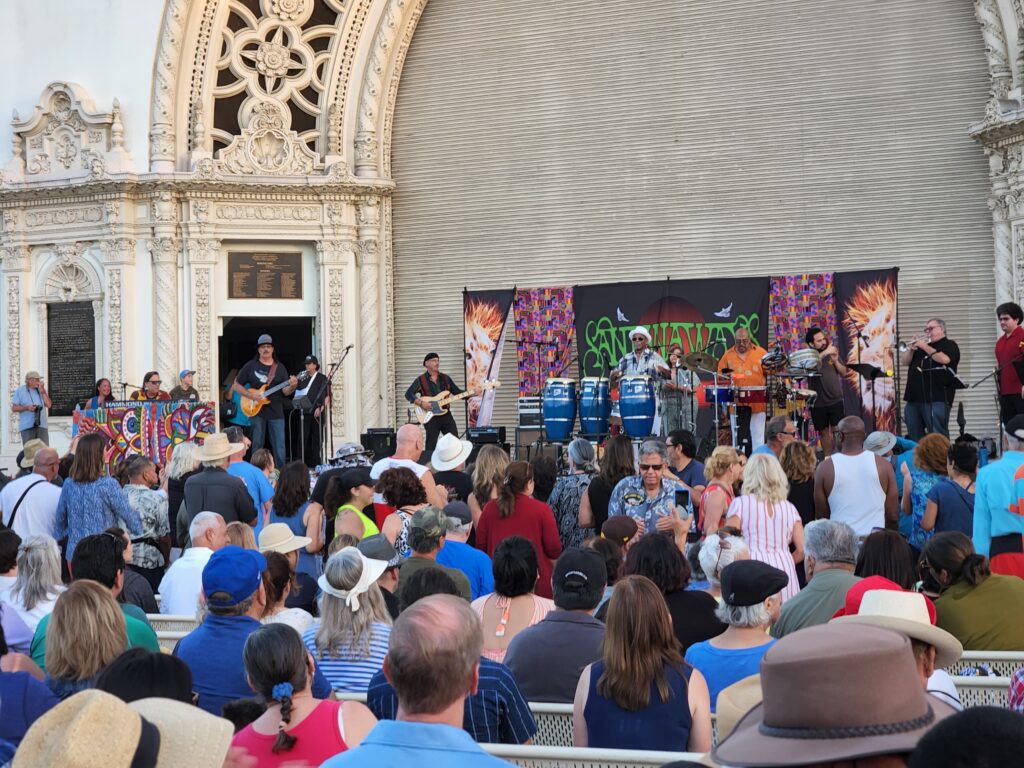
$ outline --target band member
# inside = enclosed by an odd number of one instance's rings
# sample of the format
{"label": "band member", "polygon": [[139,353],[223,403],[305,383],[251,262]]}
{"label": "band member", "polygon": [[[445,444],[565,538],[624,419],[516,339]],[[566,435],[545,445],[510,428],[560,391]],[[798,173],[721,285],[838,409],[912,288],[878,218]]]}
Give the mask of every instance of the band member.
{"label": "band member", "polygon": [[47,392],[40,373],[36,371],[29,371],[26,375],[25,384],[17,388],[12,395],[11,408],[12,412],[18,414],[20,433],[23,445],[31,439],[39,439],[48,444],[47,410],[52,407],[52,402]]}
{"label": "band member", "polygon": [[112,385],[109,379],[105,378],[101,378],[96,382],[92,397],[87,400],[86,407],[92,409],[103,407],[106,403],[116,400],[112,393]]}
{"label": "band member", "polygon": [[680,344],[672,344],[669,353],[669,364],[670,372],[669,379],[663,384],[663,410],[662,433],[666,435],[678,430],[695,431],[695,413],[693,395],[699,385],[699,377],[683,365],[683,352]]}
{"label": "band member", "polygon": [[661,355],[649,348],[651,336],[648,330],[642,326],[638,326],[629,334],[634,350],[621,358],[610,374],[610,386],[615,387],[623,376],[644,375],[651,376],[655,383],[654,391],[656,404],[655,419],[652,429],[655,434],[659,434],[662,416],[661,403],[661,382],[670,375],[669,366]]}
{"label": "band member", "polygon": [[193,400],[198,401],[200,398],[200,394],[193,385],[194,381],[195,370],[185,369],[179,372],[178,379],[178,385],[171,389],[169,395],[171,400]]}
{"label": "band member", "polygon": [[[320,365],[315,355],[308,355],[303,362],[309,378],[301,388],[295,390],[293,402],[295,407],[305,411],[303,441],[304,439],[304,457],[306,465],[312,468],[320,464],[324,409],[329,408],[330,396],[330,387],[325,376],[320,371]],[[293,434],[296,440],[300,439],[292,426]],[[293,458],[301,453],[297,449],[293,454]]]}
{"label": "band member", "polygon": [[1008,302],[998,306],[996,312],[1003,335],[996,341],[995,350],[997,365],[1001,370],[999,374],[999,390],[1000,420],[1004,424],[1015,415],[1024,413],[1024,387],[1013,363],[1015,361],[1024,361],[1024,328],[1020,327],[1024,319],[1024,310],[1016,303]]}
{"label": "band member", "polygon": [[819,377],[808,377],[808,385],[816,394],[813,406],[810,410],[812,422],[821,439],[821,444],[825,456],[831,455],[833,448],[833,430],[844,416],[844,408],[841,377],[846,375],[848,369],[842,361],[838,350],[819,327],[812,327],[805,333],[805,342],[820,354],[818,369]]}
{"label": "band member", "polygon": [[264,447],[269,435],[270,448],[277,466],[282,468],[285,463],[285,425],[283,409],[284,398],[294,392],[298,385],[297,378],[289,375],[284,366],[279,363],[275,355],[272,337],[268,334],[262,334],[258,339],[256,357],[246,363],[239,372],[232,386],[233,390],[257,404],[265,397],[259,390],[265,384],[268,390],[283,383],[288,385],[269,396],[268,401],[256,416],[250,417],[252,432],[252,453]]}
{"label": "band member", "polygon": [[[439,371],[440,359],[437,353],[431,352],[426,355],[423,361],[425,372],[415,379],[405,393],[407,401],[424,410],[429,410],[430,404],[423,399],[435,396],[447,390],[453,396],[463,392],[448,375]],[[458,429],[453,415],[450,411],[442,415],[436,415],[425,425],[426,435],[425,451],[433,451],[440,433],[458,435]]]}
{"label": "band member", "polygon": [[900,363],[908,366],[907,384],[904,395],[906,424],[909,438],[916,442],[928,433],[937,433],[949,437],[948,423],[951,404],[955,396],[954,379],[950,372],[955,373],[960,357],[958,345],[946,336],[945,322],[941,319],[934,318],[927,321],[923,338],[914,338],[900,355]]}
{"label": "band member", "polygon": [[[749,330],[743,326],[735,330],[735,344],[721,358],[718,368],[720,373],[731,375],[733,384],[737,387],[766,387],[766,378],[760,361],[768,352],[752,341]],[[764,434],[766,419],[766,403],[753,403],[749,405],[739,405],[735,407],[735,437],[738,447],[747,455],[764,443]]]}
{"label": "band member", "polygon": [[128,400],[135,401],[146,401],[169,400],[170,396],[168,392],[164,391],[160,387],[162,383],[159,372],[155,371],[149,371],[144,375],[142,389],[135,390],[130,396]]}

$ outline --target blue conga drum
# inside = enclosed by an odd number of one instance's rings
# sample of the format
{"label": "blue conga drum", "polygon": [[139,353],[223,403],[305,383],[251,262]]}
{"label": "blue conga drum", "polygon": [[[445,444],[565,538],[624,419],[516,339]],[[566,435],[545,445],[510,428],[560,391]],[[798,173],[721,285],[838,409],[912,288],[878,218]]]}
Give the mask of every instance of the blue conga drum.
{"label": "blue conga drum", "polygon": [[581,431],[586,435],[596,435],[607,434],[609,430],[609,421],[611,413],[611,402],[609,390],[609,380],[604,377],[586,377],[582,379],[579,403],[579,415]]}
{"label": "blue conga drum", "polygon": [[619,400],[623,427],[628,436],[634,438],[642,438],[650,436],[652,431],[656,407],[653,378],[646,375],[622,376],[619,384],[620,396]]}
{"label": "blue conga drum", "polygon": [[576,383],[574,379],[560,378],[551,378],[546,381],[543,392],[543,415],[545,432],[549,441],[559,442],[566,441],[570,438],[575,424],[577,403]]}

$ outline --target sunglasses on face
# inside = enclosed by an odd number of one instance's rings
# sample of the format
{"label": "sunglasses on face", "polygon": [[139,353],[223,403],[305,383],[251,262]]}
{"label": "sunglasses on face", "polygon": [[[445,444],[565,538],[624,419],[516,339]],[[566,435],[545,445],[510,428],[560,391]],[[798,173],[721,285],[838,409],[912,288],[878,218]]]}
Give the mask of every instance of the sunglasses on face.
{"label": "sunglasses on face", "polygon": [[640,464],[640,470],[644,472],[651,471],[660,471],[664,468],[664,464]]}

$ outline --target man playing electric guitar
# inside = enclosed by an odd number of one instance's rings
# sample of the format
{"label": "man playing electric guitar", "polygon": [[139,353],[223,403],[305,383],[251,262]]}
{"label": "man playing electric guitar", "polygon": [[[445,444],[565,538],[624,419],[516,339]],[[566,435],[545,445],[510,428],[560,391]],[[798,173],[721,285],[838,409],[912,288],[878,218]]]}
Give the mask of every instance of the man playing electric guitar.
{"label": "man playing electric guitar", "polygon": [[292,394],[298,386],[298,378],[289,375],[286,369],[276,359],[272,337],[262,333],[257,342],[258,355],[244,365],[231,388],[256,404],[266,397],[259,389],[265,385],[267,390],[284,383],[288,384],[265,398],[269,401],[257,414],[250,417],[252,429],[251,439],[253,452],[263,447],[269,437],[270,448],[277,467],[283,467],[285,463],[285,425],[283,407],[284,397]]}
{"label": "man playing electric guitar", "polygon": [[[437,353],[430,353],[425,356],[423,363],[426,371],[414,380],[405,393],[406,399],[412,404],[425,410],[430,410],[430,404],[421,399],[424,397],[432,397],[446,390],[453,395],[464,393],[448,375],[439,371],[440,361]],[[433,451],[440,433],[459,435],[453,414],[449,412],[442,415],[436,415],[425,424],[426,436],[425,451]]]}

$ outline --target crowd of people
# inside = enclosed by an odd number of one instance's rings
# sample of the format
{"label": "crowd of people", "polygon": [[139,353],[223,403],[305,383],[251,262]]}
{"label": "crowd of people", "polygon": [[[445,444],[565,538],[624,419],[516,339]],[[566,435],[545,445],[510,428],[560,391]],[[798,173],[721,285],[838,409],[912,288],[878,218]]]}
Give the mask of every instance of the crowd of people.
{"label": "crowd of people", "polygon": [[[102,435],[84,434],[64,458],[35,438],[26,443],[21,474],[0,490],[0,754],[17,765],[90,763],[92,749],[109,765],[157,765],[176,749],[199,765],[400,765],[417,758],[457,765],[501,765],[480,743],[531,744],[538,730],[528,702],[572,704],[575,746],[708,753],[722,765],[822,765],[883,754],[910,765],[942,765],[943,745],[973,738],[949,669],[967,651],[1024,651],[1024,559],[1018,470],[1024,463],[1024,415],[1008,420],[1004,456],[980,468],[975,441],[930,433],[914,444],[845,416],[831,432],[834,452],[820,461],[785,415],[767,420],[765,447],[750,457],[724,445],[699,462],[693,432],[675,429],[664,440],[612,437],[599,449],[583,438],[568,443],[561,473],[548,457],[515,462],[497,446],[485,446],[467,469],[472,444],[443,433],[428,454],[420,426],[400,427],[395,455],[311,475],[302,461],[280,465],[254,454],[238,427],[175,447],[164,467],[140,456],[108,469]],[[1020,747],[1024,707],[1023,669],[1008,694],[1011,707],[989,719]],[[162,653],[150,618],[157,613],[195,617],[195,628]],[[720,742],[712,751],[712,715]]]}

